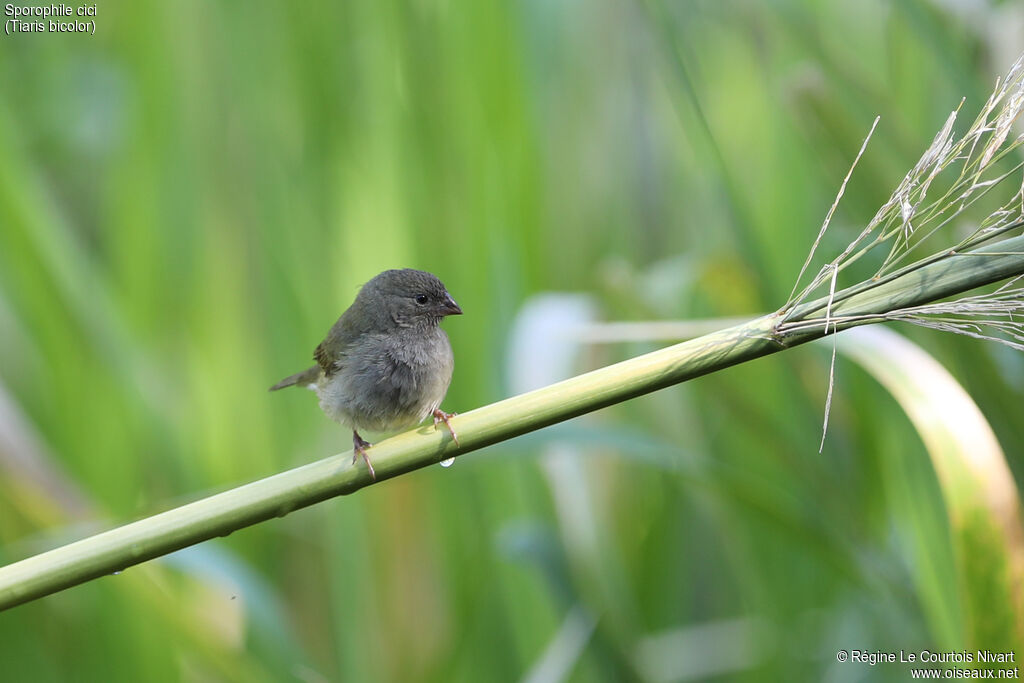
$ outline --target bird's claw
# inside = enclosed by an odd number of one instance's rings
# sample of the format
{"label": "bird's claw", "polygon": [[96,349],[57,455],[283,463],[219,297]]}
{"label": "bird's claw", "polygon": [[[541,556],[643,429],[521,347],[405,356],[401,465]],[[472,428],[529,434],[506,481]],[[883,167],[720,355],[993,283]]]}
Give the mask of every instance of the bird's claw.
{"label": "bird's claw", "polygon": [[457,446],[460,446],[459,440],[455,431],[448,420],[458,414],[456,413],[447,413],[439,409],[435,409],[433,412],[433,419],[435,428],[436,430],[438,424],[442,422],[446,425],[453,439]]}
{"label": "bird's claw", "polygon": [[360,455],[366,464],[372,480],[376,481],[375,471],[367,455],[366,451],[372,444],[366,441],[359,436],[357,432],[353,431],[353,465],[355,465]]}

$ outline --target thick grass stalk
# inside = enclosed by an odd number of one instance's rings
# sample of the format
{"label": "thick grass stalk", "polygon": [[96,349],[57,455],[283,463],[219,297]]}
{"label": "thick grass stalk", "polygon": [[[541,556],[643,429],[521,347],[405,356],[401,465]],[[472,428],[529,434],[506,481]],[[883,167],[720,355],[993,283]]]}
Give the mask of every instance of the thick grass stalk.
{"label": "thick grass stalk", "polygon": [[[859,325],[899,318],[901,312],[984,285],[1024,274],[1024,239],[1022,235],[962,254],[952,254],[891,280],[883,280],[850,296],[837,292],[826,323],[826,299],[763,317],[458,415],[453,421],[462,445],[457,448],[446,430],[427,425],[380,442],[370,450],[378,482],[629,399]],[[270,519],[335,496],[352,493],[374,482],[363,464],[353,466],[349,451],[188,504],[0,568],[0,611],[191,545]]]}

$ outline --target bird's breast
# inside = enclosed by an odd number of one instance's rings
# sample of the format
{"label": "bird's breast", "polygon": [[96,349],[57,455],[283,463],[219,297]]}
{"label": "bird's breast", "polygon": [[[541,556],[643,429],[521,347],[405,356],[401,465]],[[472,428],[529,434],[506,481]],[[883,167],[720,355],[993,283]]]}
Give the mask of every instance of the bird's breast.
{"label": "bird's breast", "polygon": [[392,431],[417,424],[439,406],[449,386],[454,366],[452,351],[447,336],[440,328],[435,327],[425,332],[412,330],[378,335],[366,335],[343,351],[336,365],[337,371],[321,380],[317,387],[321,407],[330,418],[354,428],[375,431]]}

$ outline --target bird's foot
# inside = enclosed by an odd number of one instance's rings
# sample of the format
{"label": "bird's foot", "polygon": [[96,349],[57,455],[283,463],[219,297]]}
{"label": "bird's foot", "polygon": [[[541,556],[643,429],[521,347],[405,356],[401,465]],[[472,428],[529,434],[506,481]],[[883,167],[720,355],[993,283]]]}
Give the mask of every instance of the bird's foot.
{"label": "bird's foot", "polygon": [[376,481],[375,471],[365,450],[373,444],[366,441],[355,431],[353,431],[353,465],[355,465],[360,455],[366,464],[372,480]]}
{"label": "bird's foot", "polygon": [[447,413],[439,409],[435,409],[433,412],[433,417],[435,429],[440,422],[444,422],[457,446],[460,446],[459,440],[455,431],[452,427],[449,421],[451,418],[457,415],[457,413]]}

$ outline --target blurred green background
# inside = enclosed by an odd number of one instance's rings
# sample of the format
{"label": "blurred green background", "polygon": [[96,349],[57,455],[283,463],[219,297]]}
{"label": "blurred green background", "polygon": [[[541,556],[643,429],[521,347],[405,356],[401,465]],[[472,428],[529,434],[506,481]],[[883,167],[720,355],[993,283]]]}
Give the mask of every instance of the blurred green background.
{"label": "blurred green background", "polygon": [[[551,290],[590,293],[608,321],[753,315],[782,305],[833,197],[876,113],[883,117],[822,249],[833,254],[871,217],[963,96],[968,122],[1021,48],[1024,11],[1019,3],[898,0],[894,2],[550,0],[99,2],[96,36],[36,34],[0,37],[0,563],[349,448],[349,435],[321,414],[311,393],[267,394],[269,384],[309,365],[312,350],[364,281],[385,268],[407,266],[437,272],[467,314],[445,322],[458,362],[445,409],[462,412],[509,395],[521,368],[509,366],[509,336],[518,310],[532,295]],[[861,370],[841,361],[825,453],[817,454],[829,362],[825,349],[800,348],[617,407],[302,511],[0,614],[0,666],[8,680],[152,681],[811,680],[907,680],[905,667],[837,664],[837,649],[935,650],[1015,644],[980,641],[963,605],[989,589],[959,579],[943,499],[921,440],[893,399]],[[943,362],[981,406],[1018,477],[1024,472],[1024,356],[995,345],[901,328]],[[640,345],[603,346],[584,354],[579,371],[652,348]]]}

